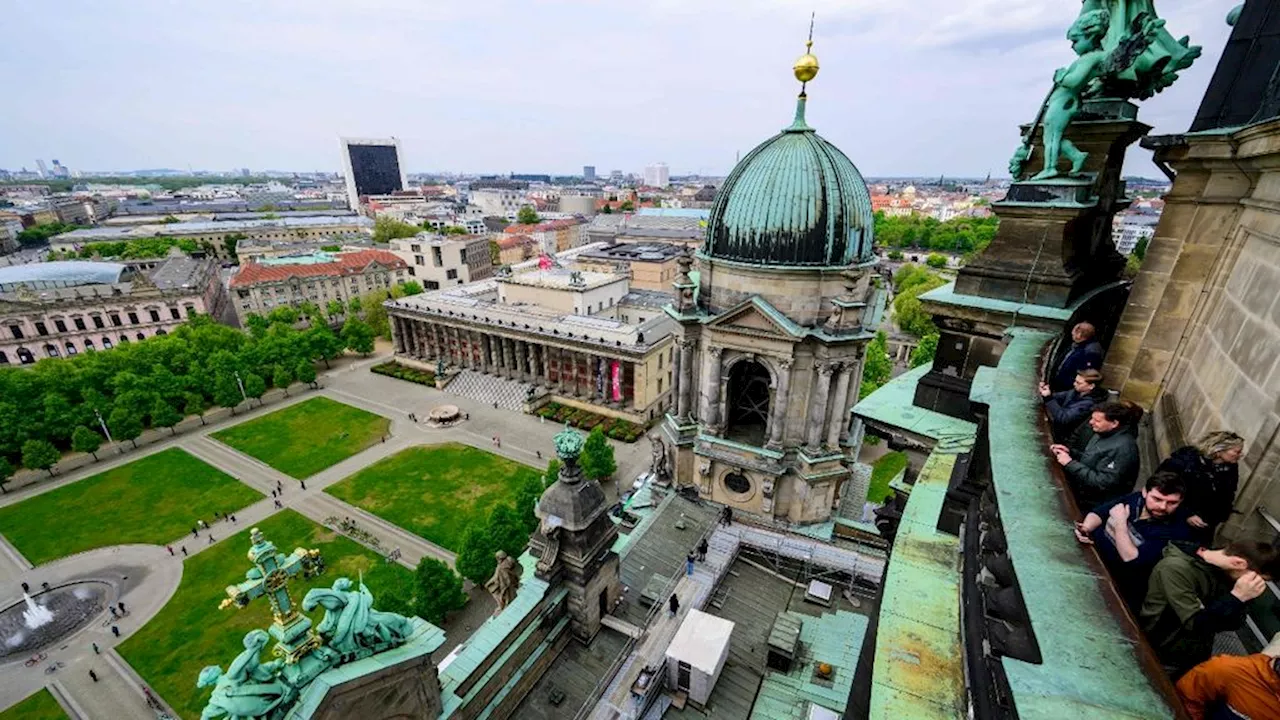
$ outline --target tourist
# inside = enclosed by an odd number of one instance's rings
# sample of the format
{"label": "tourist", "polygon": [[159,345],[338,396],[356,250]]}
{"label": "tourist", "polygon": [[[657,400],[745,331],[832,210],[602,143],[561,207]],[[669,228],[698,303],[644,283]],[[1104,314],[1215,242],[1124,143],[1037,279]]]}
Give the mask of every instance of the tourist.
{"label": "tourist", "polygon": [[1187,495],[1184,504],[1184,514],[1196,537],[1204,544],[1211,544],[1217,527],[1232,514],[1239,476],[1238,463],[1243,454],[1244,442],[1242,437],[1230,431],[1216,431],[1206,434],[1197,444],[1180,448],[1160,464],[1158,470],[1176,472],[1182,476],[1187,486]]}
{"label": "tourist", "polygon": [[1127,405],[1117,402],[1107,402],[1093,409],[1089,421],[1072,436],[1071,447],[1061,444],[1051,445],[1049,449],[1063,468],[1079,507],[1092,507],[1133,490],[1139,468],[1139,456],[1131,423],[1132,411]]}
{"label": "tourist", "polygon": [[721,523],[726,526],[731,525],[732,521],[732,509],[728,506],[724,506],[721,518]]}
{"label": "tourist", "polygon": [[1183,676],[1177,683],[1177,689],[1189,716],[1194,720],[1205,720],[1209,718],[1248,718],[1252,720],[1280,720],[1280,660],[1264,652],[1245,656],[1219,655],[1198,665]]}
{"label": "tourist", "polygon": [[1161,559],[1165,546],[1172,541],[1190,539],[1189,529],[1176,512],[1183,499],[1185,487],[1180,475],[1158,471],[1148,479],[1143,489],[1117,498],[1091,510],[1075,528],[1076,539],[1081,543],[1096,544],[1099,553],[1127,604],[1135,610],[1140,607],[1147,589],[1147,582],[1152,570]]}
{"label": "tourist", "polygon": [[98,677],[93,669],[89,669],[88,673],[93,682],[98,682]]}
{"label": "tourist", "polygon": [[27,582],[24,581],[20,583],[24,593],[29,593],[29,586]]}
{"label": "tourist", "polygon": [[501,448],[501,440],[500,436],[495,436],[495,440],[497,448]]}
{"label": "tourist", "polygon": [[694,553],[690,552],[686,558],[686,576],[691,577],[693,574],[695,563],[695,558]]}
{"label": "tourist", "polygon": [[208,537],[208,544],[210,545],[214,544],[215,540],[214,536],[210,533]]}
{"label": "tourist", "polygon": [[301,490],[306,490],[305,480],[300,480]]}
{"label": "tourist", "polygon": [[120,631],[117,625],[113,624],[111,627],[111,631],[116,638],[120,637]]}
{"label": "tourist", "polygon": [[180,550],[184,557],[188,557],[188,552],[184,545],[180,546]]}
{"label": "tourist", "polygon": [[237,520],[235,515],[233,513],[230,517],[233,524],[237,523]]}
{"label": "tourist", "polygon": [[271,495],[274,499],[276,496],[276,490],[272,489],[274,490],[271,490]]}
{"label": "tourist", "polygon": [[669,599],[669,615],[674,616],[679,612],[679,601],[677,595],[673,592]]}
{"label": "tourist", "polygon": [[100,654],[100,649],[96,642],[92,642],[91,645],[94,653],[96,654]]}
{"label": "tourist", "polygon": [[198,537],[198,531],[197,529],[194,525],[191,532],[192,532],[193,537]]}
{"label": "tourist", "polygon": [[1051,422],[1052,434],[1055,441],[1061,442],[1065,439],[1088,418],[1094,407],[1106,401],[1109,393],[1098,385],[1102,379],[1101,373],[1093,369],[1086,369],[1076,374],[1072,388],[1056,393],[1051,392],[1049,385],[1041,382],[1039,389],[1046,412]]}
{"label": "tourist", "polygon": [[463,413],[464,417],[464,421],[465,420],[469,421],[470,418],[469,413],[470,412],[465,412]]}
{"label": "tourist", "polygon": [[125,604],[121,601],[117,603],[119,609],[122,614],[127,612],[126,611]]}
{"label": "tourist", "polygon": [[1087,368],[1099,369],[1102,365],[1103,353],[1101,346],[1094,338],[1097,329],[1089,322],[1080,322],[1074,326],[1071,332],[1072,345],[1061,361],[1050,383],[1054,392],[1060,392],[1071,388],[1076,374]]}
{"label": "tourist", "polygon": [[539,460],[543,459],[542,458],[542,454],[540,450],[535,450],[536,458]]}
{"label": "tourist", "polygon": [[703,537],[700,541],[697,547],[697,559],[700,561],[705,561],[708,550],[709,549],[706,537]]}
{"label": "tourist", "polygon": [[42,590],[47,592],[49,589],[49,583],[46,581],[41,582]]}
{"label": "tourist", "polygon": [[1245,619],[1247,604],[1266,592],[1266,583],[1280,574],[1280,550],[1270,544],[1237,540],[1220,549],[1199,548],[1189,555],[1175,544],[1167,545],[1163,557],[1151,574],[1148,590],[1139,615],[1148,639],[1162,662],[1175,678],[1209,658],[1215,633],[1236,631]]}
{"label": "tourist", "polygon": [[166,548],[170,555],[173,556],[175,555],[174,551],[171,545],[166,545]]}
{"label": "tourist", "polygon": [[113,618],[117,618],[117,620],[119,616],[117,611],[115,607],[113,606],[109,606],[109,610]]}

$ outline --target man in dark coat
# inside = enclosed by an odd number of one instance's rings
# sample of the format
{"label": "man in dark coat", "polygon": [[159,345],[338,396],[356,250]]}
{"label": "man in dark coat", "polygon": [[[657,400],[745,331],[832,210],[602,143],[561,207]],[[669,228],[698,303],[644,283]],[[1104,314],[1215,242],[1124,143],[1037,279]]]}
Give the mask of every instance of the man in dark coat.
{"label": "man in dark coat", "polygon": [[1089,368],[1077,373],[1072,389],[1052,394],[1050,387],[1044,383],[1040,384],[1039,391],[1043,399],[1045,410],[1051,422],[1053,438],[1058,442],[1062,442],[1088,418],[1094,407],[1108,400],[1108,392],[1099,386],[1103,376],[1099,371]]}
{"label": "man in dark coat", "polygon": [[1050,383],[1051,388],[1055,393],[1071,388],[1075,377],[1081,370],[1090,368],[1097,369],[1101,367],[1103,359],[1103,351],[1101,345],[1094,338],[1097,329],[1089,322],[1080,322],[1073,327],[1071,334],[1073,343],[1055,371]]}
{"label": "man in dark coat", "polygon": [[1139,470],[1139,455],[1134,434],[1130,425],[1131,409],[1120,402],[1107,402],[1093,409],[1088,422],[1075,433],[1066,445],[1054,444],[1049,448],[1063,469],[1079,507],[1090,508],[1134,490]]}

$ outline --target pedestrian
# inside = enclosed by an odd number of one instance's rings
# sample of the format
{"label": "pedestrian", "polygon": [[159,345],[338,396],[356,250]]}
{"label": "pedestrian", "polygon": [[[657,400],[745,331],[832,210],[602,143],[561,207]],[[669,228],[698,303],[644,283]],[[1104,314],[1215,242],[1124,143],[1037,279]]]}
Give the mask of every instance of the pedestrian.
{"label": "pedestrian", "polygon": [[301,488],[301,489],[306,490],[305,480],[300,480]]}
{"label": "pedestrian", "polygon": [[669,599],[669,613],[671,616],[675,616],[679,610],[679,601],[677,596],[674,592]]}
{"label": "pedestrian", "polygon": [[120,631],[117,625],[113,624],[111,628],[112,632],[115,637],[120,637]]}
{"label": "pedestrian", "polygon": [[98,677],[95,672],[94,670],[90,669],[88,673],[94,683],[98,682]]}
{"label": "pedestrian", "polygon": [[30,590],[28,583],[24,581],[21,584],[24,593],[29,593],[29,588]]}
{"label": "pedestrian", "polygon": [[171,556],[174,556],[174,551],[171,545],[166,545],[167,550]]}
{"label": "pedestrian", "polygon": [[470,419],[469,412],[464,412],[464,420],[469,420]]}
{"label": "pedestrian", "polygon": [[125,613],[126,611],[125,604],[121,601],[119,602],[118,603],[118,607],[121,613]]}
{"label": "pedestrian", "polygon": [[536,455],[537,459],[541,460],[542,458],[542,454],[540,450],[536,450]]}
{"label": "pedestrian", "polygon": [[278,490],[283,491],[283,486],[281,481],[277,480],[277,481],[276,485]]}
{"label": "pedestrian", "polygon": [[214,536],[210,533],[208,537],[208,544],[210,545],[214,544],[215,540]]}
{"label": "pedestrian", "polygon": [[496,442],[496,446],[501,449],[501,440],[500,436],[496,436],[495,438]]}
{"label": "pedestrian", "polygon": [[704,536],[700,541],[697,548],[698,561],[705,561],[708,550],[708,544],[707,540]]}
{"label": "pedestrian", "polygon": [[48,591],[49,589],[49,583],[46,581],[41,583],[41,584],[43,591]]}
{"label": "pedestrian", "polygon": [[386,438],[386,437],[384,434],[381,439],[381,442],[385,444]]}
{"label": "pedestrian", "polygon": [[188,552],[184,545],[179,548],[185,558],[186,557],[188,556]]}
{"label": "pedestrian", "polygon": [[497,401],[494,401],[493,404],[493,409],[498,409],[498,405]]}
{"label": "pedestrian", "polygon": [[96,642],[93,642],[92,644],[91,642],[92,648],[95,654],[100,654],[100,649]]}
{"label": "pedestrian", "polygon": [[231,520],[233,524],[238,523],[234,514],[231,515]]}
{"label": "pedestrian", "polygon": [[723,525],[727,526],[731,525],[732,521],[732,510],[729,506],[725,506],[723,510],[722,515],[721,521]]}
{"label": "pedestrian", "polygon": [[271,495],[274,499],[276,496],[276,491],[273,489],[271,492]]}
{"label": "pedestrian", "polygon": [[117,610],[114,606],[109,606],[109,610],[114,619],[119,617]]}
{"label": "pedestrian", "polygon": [[191,530],[193,537],[198,537],[198,533],[197,529],[193,525],[192,532]]}
{"label": "pedestrian", "polygon": [[693,573],[694,569],[695,559],[694,553],[690,552],[686,558],[686,576],[691,577]]}

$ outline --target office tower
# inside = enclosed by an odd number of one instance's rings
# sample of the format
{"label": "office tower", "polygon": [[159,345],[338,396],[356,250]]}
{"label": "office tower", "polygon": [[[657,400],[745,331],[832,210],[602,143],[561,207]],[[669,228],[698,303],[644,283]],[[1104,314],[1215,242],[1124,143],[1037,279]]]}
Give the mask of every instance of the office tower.
{"label": "office tower", "polygon": [[583,173],[584,181],[589,183],[596,181],[596,171],[594,166],[583,166]]}
{"label": "office tower", "polygon": [[669,185],[669,172],[666,163],[658,163],[654,165],[646,166],[644,170],[644,183],[646,186],[664,188]]}
{"label": "office tower", "polygon": [[407,183],[403,166],[400,161],[400,145],[397,137],[382,139],[354,138],[340,138],[349,205],[353,210],[359,207],[361,197],[372,195],[386,195],[403,189]]}

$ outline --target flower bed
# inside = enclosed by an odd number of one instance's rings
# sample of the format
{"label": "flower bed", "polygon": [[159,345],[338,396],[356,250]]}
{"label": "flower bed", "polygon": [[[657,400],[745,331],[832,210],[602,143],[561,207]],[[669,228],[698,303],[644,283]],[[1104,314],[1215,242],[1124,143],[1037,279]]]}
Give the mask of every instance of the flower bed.
{"label": "flower bed", "polygon": [[402,365],[393,360],[370,367],[372,372],[420,384],[431,386],[435,386],[435,375],[430,371],[418,369]]}
{"label": "flower bed", "polygon": [[646,429],[641,425],[617,418],[604,416],[585,410],[554,402],[550,402],[537,410],[535,414],[559,423],[565,423],[588,432],[599,425],[606,436],[623,442],[632,443],[644,435]]}

